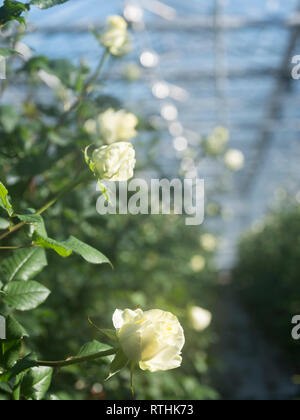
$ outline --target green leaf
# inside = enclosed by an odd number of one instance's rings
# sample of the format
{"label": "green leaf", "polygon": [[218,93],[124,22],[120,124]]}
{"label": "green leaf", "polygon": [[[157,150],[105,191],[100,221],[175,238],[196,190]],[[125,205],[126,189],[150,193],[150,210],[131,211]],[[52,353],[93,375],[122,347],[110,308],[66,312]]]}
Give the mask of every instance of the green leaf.
{"label": "green leaf", "polygon": [[13,394],[12,394],[14,402],[15,401],[19,401],[20,399],[20,389],[23,377],[24,377],[24,372],[16,376],[16,377],[13,389]]}
{"label": "green leaf", "polygon": [[47,288],[40,284],[34,281],[23,282],[21,281],[13,281],[15,282],[8,283],[4,290],[6,294],[3,299],[6,304],[18,310],[23,311],[34,309],[44,302],[47,298],[51,292]]}
{"label": "green leaf", "polygon": [[78,254],[88,262],[94,264],[101,264],[106,263],[112,265],[108,258],[106,257],[100,252],[94,248],[84,243],[72,236],[67,240],[64,243],[67,247],[73,251]]}
{"label": "green leaf", "polygon": [[20,374],[22,372],[30,368],[38,366],[32,354],[29,354],[25,356],[25,357],[18,361],[11,371],[11,376],[16,376]]}
{"label": "green leaf", "polygon": [[21,392],[23,396],[27,399],[42,400],[47,392],[51,384],[53,369],[48,367],[32,367],[29,371],[25,376],[21,388]]}
{"label": "green leaf", "polygon": [[[24,329],[12,315],[6,316],[6,340],[0,340],[0,366],[4,369],[8,369],[13,367],[19,358],[22,346],[22,339],[28,335]],[[6,382],[10,378],[11,374],[10,372],[4,372],[6,373],[0,376],[0,382]]]}
{"label": "green leaf", "polygon": [[34,214],[29,214],[23,215],[17,214],[16,216],[23,222],[28,224],[32,224],[34,230],[38,232],[39,234],[43,236],[47,236],[47,234],[43,218],[42,217],[42,216]]}
{"label": "green leaf", "polygon": [[9,372],[8,372],[2,376],[0,376],[0,380],[3,382],[6,382],[12,378],[29,369],[38,365],[31,354],[29,354],[20,360],[19,359],[10,370]]}
{"label": "green leaf", "polygon": [[43,223],[43,219],[42,216],[35,214],[29,214],[23,215],[17,214],[16,216],[22,221],[25,223],[30,223],[38,225],[40,225]]}
{"label": "green leaf", "polygon": [[82,357],[87,356],[111,349],[112,347],[106,344],[100,343],[99,341],[95,340],[93,341],[88,343],[83,346],[80,350],[77,356],[78,357]]}
{"label": "green leaf", "polygon": [[[6,370],[13,367],[18,359],[19,359],[22,346],[21,340],[17,340],[1,340],[0,343],[0,366]],[[1,374],[0,378],[1,382],[6,382],[7,378],[4,379]]]}
{"label": "green leaf", "polygon": [[0,383],[0,391],[4,391],[6,393],[11,394],[11,389],[9,385],[4,383]]}
{"label": "green leaf", "polygon": [[[1,128],[3,128],[4,132],[10,134],[14,131],[17,126],[19,122],[19,114],[16,108],[10,105],[0,106],[0,118]],[[0,57],[1,55],[1,47],[0,49]]]}
{"label": "green leaf", "polygon": [[108,380],[113,376],[118,373],[124,368],[126,367],[129,361],[127,357],[124,353],[122,349],[120,349],[117,353],[110,366],[110,372],[108,378],[105,380]]}
{"label": "green leaf", "polygon": [[58,5],[62,4],[68,1],[69,0],[33,0],[29,3],[36,6],[42,9],[47,9],[52,7]]}
{"label": "green leaf", "polygon": [[116,331],[111,329],[99,329],[103,336],[107,338],[110,343],[116,344],[118,341],[117,334],[116,336]]}
{"label": "green leaf", "polygon": [[32,224],[34,229],[33,240],[34,244],[40,247],[47,249],[51,249],[58,253],[61,257],[68,257],[74,252],[79,255],[83,258],[88,262],[94,264],[101,264],[106,263],[112,265],[108,259],[101,252],[72,236],[66,241],[57,241],[48,237],[45,227],[43,219],[40,215],[30,214],[32,215],[16,215],[21,221]]}
{"label": "green leaf", "polygon": [[80,75],[78,68],[72,63],[69,60],[65,59],[55,59],[57,60],[52,60],[50,63],[50,72],[54,75],[60,80],[63,85],[73,90],[75,90],[78,82],[78,79]]}
{"label": "green leaf", "polygon": [[101,333],[102,339],[103,340],[104,340],[110,344],[111,344],[114,346],[118,343],[118,339],[116,334],[116,330],[110,329],[105,329],[99,328],[89,317],[89,322],[97,331]]}
{"label": "green leaf", "polygon": [[28,333],[26,331],[22,326],[12,315],[8,315],[6,318],[6,339],[10,341],[13,340],[23,339],[24,337],[28,337]]}
{"label": "green leaf", "polygon": [[29,215],[16,215],[23,222],[32,224],[34,230],[33,239],[33,243],[38,246],[42,248],[49,249],[53,250],[63,257],[67,257],[71,255],[72,250],[67,247],[63,242],[59,242],[55,240],[48,237],[47,233],[43,219],[40,215],[31,214]]}
{"label": "green leaf", "polygon": [[[0,107],[0,119],[1,127],[5,133],[11,134],[16,128],[19,122],[19,114],[16,109],[12,106],[8,105]],[[0,57],[1,55],[1,50],[0,52]]]}
{"label": "green leaf", "polygon": [[33,236],[33,240],[34,244],[46,249],[51,249],[53,250],[61,256],[65,258],[70,256],[72,254],[72,250],[69,248],[63,243],[41,235],[39,235],[36,231]]}
{"label": "green leaf", "polygon": [[6,281],[9,282],[16,280],[19,281],[27,281],[33,278],[43,270],[43,268],[47,266],[47,260],[45,251],[43,249],[36,247],[37,248],[22,249],[18,250],[13,253],[13,256],[6,259],[0,264],[0,271]]}
{"label": "green leaf", "polygon": [[8,195],[8,191],[4,185],[0,182],[0,206],[6,210],[9,216],[12,216],[13,214],[13,209]]}
{"label": "green leaf", "polygon": [[0,9],[0,26],[5,24],[10,21],[16,20],[20,22],[20,23],[24,23],[25,22],[23,17],[21,16],[25,11],[29,10],[30,6],[17,1],[8,0],[4,0],[4,4],[3,5]]}
{"label": "green leaf", "polygon": [[43,56],[35,56],[26,61],[26,62],[22,68],[22,71],[32,74],[38,72],[39,70],[43,70],[47,72],[49,71],[49,61],[47,57]]}
{"label": "green leaf", "polygon": [[72,250],[66,246],[63,242],[59,242],[55,240],[48,237],[47,233],[43,219],[40,215],[31,214],[27,215],[16,215],[23,222],[32,224],[34,230],[33,239],[33,243],[38,246],[42,248],[49,249],[53,250],[63,257],[67,257],[72,254]]}
{"label": "green leaf", "polygon": [[4,47],[0,48],[0,56],[5,57],[6,57],[6,58],[11,56],[12,55],[17,54],[21,55],[20,54],[19,52],[14,50],[10,48],[2,48]]}

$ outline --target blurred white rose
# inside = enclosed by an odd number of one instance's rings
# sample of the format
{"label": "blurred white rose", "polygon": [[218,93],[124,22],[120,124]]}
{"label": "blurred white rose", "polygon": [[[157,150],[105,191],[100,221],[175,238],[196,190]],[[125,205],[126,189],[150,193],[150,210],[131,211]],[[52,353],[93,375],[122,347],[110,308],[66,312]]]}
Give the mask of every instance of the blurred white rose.
{"label": "blurred white rose", "polygon": [[212,319],[212,313],[200,307],[196,306],[195,306],[190,309],[189,314],[190,321],[192,325],[193,328],[197,331],[202,331],[206,329],[211,323]]}
{"label": "blurred white rose", "polygon": [[171,313],[155,309],[144,312],[140,309],[133,311],[129,309],[121,310],[117,309],[113,316],[113,324],[116,329],[120,344],[124,352],[129,360],[137,362],[142,370],[148,370],[151,372],[164,371],[177,368],[181,365],[182,361],[181,352],[185,342],[184,332],[177,318]]}
{"label": "blurred white rose", "polygon": [[111,108],[99,116],[99,121],[101,125],[100,131],[103,138],[110,144],[117,141],[127,141],[133,138],[137,135],[136,128],[138,121],[137,117],[133,114],[129,113],[124,110],[115,111]]}
{"label": "blurred white rose", "polygon": [[228,142],[229,138],[229,130],[224,127],[216,127],[213,132],[208,138],[207,143],[208,152],[212,154],[217,155],[223,152]]}
{"label": "blurred white rose", "polygon": [[116,15],[108,17],[106,26],[103,33],[100,35],[99,40],[102,45],[109,50],[110,53],[117,56],[126,54],[130,48],[130,41],[127,29],[127,23],[123,17]]}
{"label": "blurred white rose", "polygon": [[97,130],[97,124],[95,120],[91,119],[89,119],[84,123],[84,127],[85,131],[89,134],[96,134]]}
{"label": "blurred white rose", "polygon": [[191,259],[190,264],[191,267],[194,272],[200,272],[205,268],[206,262],[204,257],[200,255],[196,255]]}
{"label": "blurred white rose", "polygon": [[243,153],[239,150],[235,149],[231,149],[227,151],[224,158],[225,162],[225,163],[230,170],[236,171],[240,170],[244,165],[244,163],[245,159]]}
{"label": "blurred white rose", "polygon": [[135,63],[133,62],[134,63],[129,63],[123,70],[123,76],[125,79],[126,80],[130,82],[133,82],[140,79],[142,74],[141,71],[140,67]]}
{"label": "blurred white rose", "polygon": [[90,162],[90,166],[100,180],[120,181],[126,181],[133,177],[136,162],[135,155],[135,151],[131,143],[121,142],[119,143],[115,143],[109,146],[103,146],[97,149],[93,152],[91,161]]}
{"label": "blurred white rose", "polygon": [[208,252],[212,252],[216,249],[217,245],[217,240],[214,235],[210,234],[203,234],[200,239],[200,243],[203,249]]}

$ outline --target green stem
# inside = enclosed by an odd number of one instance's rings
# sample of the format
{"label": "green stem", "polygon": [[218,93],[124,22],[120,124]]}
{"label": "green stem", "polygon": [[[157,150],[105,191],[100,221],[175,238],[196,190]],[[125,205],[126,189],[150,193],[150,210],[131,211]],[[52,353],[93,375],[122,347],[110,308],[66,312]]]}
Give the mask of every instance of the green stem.
{"label": "green stem", "polygon": [[[109,55],[109,50],[108,52],[107,48],[102,56],[98,66],[97,67],[95,72],[87,82],[84,88],[82,95],[78,99],[65,114],[63,114],[61,118],[56,127],[59,128],[64,122],[65,118],[71,111],[75,109],[86,96],[88,92],[90,85],[96,81],[100,74],[106,60]],[[39,210],[36,214],[40,215],[46,211],[50,207],[55,204],[58,200],[70,191],[77,187],[81,183],[88,179],[88,173],[90,176],[90,171],[86,171],[79,179],[75,181],[70,184],[64,189],[53,199]],[[15,232],[22,228],[26,223],[22,222],[10,228],[10,230],[0,235],[0,241],[10,235],[10,234]]]}
{"label": "green stem", "polygon": [[11,250],[22,249],[34,247],[34,245],[30,244],[31,245],[17,246],[2,246],[1,245],[0,250]]}
{"label": "green stem", "polygon": [[75,180],[68,185],[56,196],[45,205],[38,211],[36,212],[37,216],[42,214],[52,206],[61,198],[68,193],[74,189],[82,183],[90,178],[91,174],[92,173],[88,170],[87,170],[83,172],[83,174],[76,180]]}
{"label": "green stem", "polygon": [[1,240],[5,238],[11,234],[17,231],[23,227],[26,223],[22,222],[18,224],[13,227],[8,231],[4,232],[0,237],[0,241]]}
{"label": "green stem", "polygon": [[[45,205],[38,211],[34,214],[40,215],[50,208],[52,206],[61,198],[68,193],[85,181],[87,181],[91,176],[91,171],[87,170],[83,172],[83,173],[78,179],[72,182],[67,186],[56,196]],[[5,238],[11,234],[17,231],[27,224],[28,223],[22,222],[13,227],[8,231],[7,231],[0,236],[0,240],[4,239]]]}
{"label": "green stem", "polygon": [[109,53],[110,52],[106,49],[104,52],[96,69],[95,72],[86,83],[84,86],[82,93],[74,102],[68,110],[63,114],[59,120],[57,126],[56,124],[56,129],[61,127],[65,121],[68,115],[78,107],[81,102],[85,99],[88,93],[89,89],[89,88],[97,79],[99,77],[107,57],[108,57]]}
{"label": "green stem", "polygon": [[106,60],[109,55],[109,51],[106,49],[103,54],[99,63],[94,73],[90,78],[85,85],[84,89],[84,93],[86,94],[90,86],[97,80],[100,75]]}
{"label": "green stem", "polygon": [[[11,65],[12,64],[16,56],[14,55],[12,55],[7,62],[7,73],[6,78],[3,82],[1,86],[0,93],[0,99],[2,98],[9,84],[10,79],[9,81],[8,68],[9,68],[8,63],[9,61]],[[13,45],[12,48],[14,51],[17,44],[23,36],[24,35],[24,31],[22,29],[22,25],[19,25],[17,32],[13,41]]]}
{"label": "green stem", "polygon": [[130,385],[132,397],[133,400],[135,398],[134,383],[134,371],[136,366],[136,362],[131,362],[130,367],[130,378],[131,376],[130,384],[132,385]]}
{"label": "green stem", "polygon": [[117,349],[111,349],[109,350],[103,351],[101,352],[86,356],[80,357],[73,357],[69,359],[61,361],[36,361],[37,365],[47,367],[59,368],[73,365],[95,360],[104,357],[111,355],[113,355],[117,353]]}

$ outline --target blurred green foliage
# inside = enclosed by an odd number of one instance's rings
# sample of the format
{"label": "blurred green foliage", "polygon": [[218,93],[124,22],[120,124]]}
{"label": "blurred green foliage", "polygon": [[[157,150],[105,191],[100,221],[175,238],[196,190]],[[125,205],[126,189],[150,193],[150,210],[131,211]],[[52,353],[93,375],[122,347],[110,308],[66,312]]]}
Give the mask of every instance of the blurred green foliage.
{"label": "blurred green foliage", "polygon": [[254,318],[267,336],[272,338],[275,344],[287,350],[297,361],[300,343],[292,339],[291,332],[293,327],[291,323],[293,316],[300,314],[300,284],[299,280],[300,266],[300,211],[299,206],[288,206],[288,209],[283,209],[275,212],[257,229],[245,236],[241,242],[239,252],[239,261],[234,274],[235,285]]}

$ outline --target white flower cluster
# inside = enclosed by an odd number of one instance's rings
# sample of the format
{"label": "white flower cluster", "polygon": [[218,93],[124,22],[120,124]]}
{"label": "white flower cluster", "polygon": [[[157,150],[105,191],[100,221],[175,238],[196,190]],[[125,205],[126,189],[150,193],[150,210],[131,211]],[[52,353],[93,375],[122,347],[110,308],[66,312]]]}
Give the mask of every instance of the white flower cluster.
{"label": "white flower cluster", "polygon": [[127,29],[128,26],[126,21],[122,17],[117,15],[112,16],[108,17],[106,26],[102,34],[100,35],[99,40],[102,46],[104,46],[111,54],[116,56],[120,56],[124,55],[128,53],[130,49],[130,42],[129,35]]}

